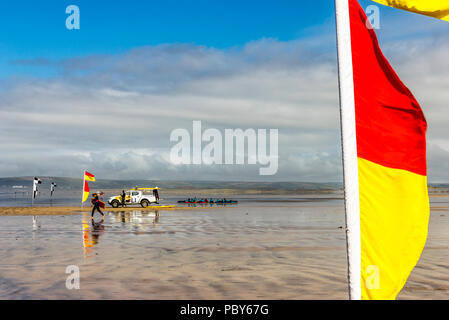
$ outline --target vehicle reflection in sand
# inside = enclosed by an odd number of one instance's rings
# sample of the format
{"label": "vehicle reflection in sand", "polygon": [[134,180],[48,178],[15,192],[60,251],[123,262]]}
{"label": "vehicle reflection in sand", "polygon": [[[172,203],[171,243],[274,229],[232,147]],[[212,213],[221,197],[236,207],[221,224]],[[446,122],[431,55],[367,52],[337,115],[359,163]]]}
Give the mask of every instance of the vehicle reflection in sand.
{"label": "vehicle reflection in sand", "polygon": [[[160,217],[158,209],[153,212],[144,212],[136,210],[137,211],[129,211],[113,212],[109,213],[108,218],[112,224],[120,224],[124,227],[126,225],[130,225],[134,234],[143,234],[148,232],[148,226],[156,227],[159,225]],[[104,221],[94,222],[89,215],[83,215],[82,222],[84,255],[87,259],[93,251],[94,246],[99,243],[99,239],[105,231]]]}
{"label": "vehicle reflection in sand", "polygon": [[111,215],[112,221],[117,223],[118,222],[124,224],[128,223],[132,225],[135,230],[139,230],[151,224],[156,227],[159,223],[159,219],[160,217],[158,209],[153,212],[144,212],[137,210],[134,211],[130,211],[126,212],[125,211],[117,212],[112,212]]}

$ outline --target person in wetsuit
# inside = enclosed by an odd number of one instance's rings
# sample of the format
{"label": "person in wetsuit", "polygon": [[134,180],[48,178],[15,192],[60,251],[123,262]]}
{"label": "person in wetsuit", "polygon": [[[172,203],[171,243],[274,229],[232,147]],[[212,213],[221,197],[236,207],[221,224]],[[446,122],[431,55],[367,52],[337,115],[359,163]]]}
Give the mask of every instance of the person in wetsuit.
{"label": "person in wetsuit", "polygon": [[157,205],[159,202],[159,197],[158,190],[156,189],[153,190],[153,194],[155,197]]}
{"label": "person in wetsuit", "polygon": [[95,194],[97,193],[93,194],[92,203],[93,207],[92,210],[91,219],[94,219],[94,214],[96,209],[102,216],[102,219],[104,219],[104,215],[100,208],[100,201],[98,195],[99,194]]}
{"label": "person in wetsuit", "polygon": [[122,206],[125,207],[125,203],[126,195],[125,190],[122,190],[121,201]]}

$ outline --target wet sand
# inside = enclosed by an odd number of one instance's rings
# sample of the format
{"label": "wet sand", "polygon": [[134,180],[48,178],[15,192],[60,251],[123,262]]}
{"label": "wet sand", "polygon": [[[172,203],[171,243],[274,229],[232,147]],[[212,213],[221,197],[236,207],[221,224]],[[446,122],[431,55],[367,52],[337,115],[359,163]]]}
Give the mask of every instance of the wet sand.
{"label": "wet sand", "polygon": [[[56,206],[52,207],[46,206],[40,206],[38,207],[0,207],[0,216],[33,216],[56,215],[79,215],[87,212],[91,212],[92,207],[83,207],[85,208],[70,206]],[[130,212],[138,210],[144,212],[150,212],[156,210],[166,211],[175,210],[200,210],[208,207],[192,207],[169,205],[153,205],[145,208],[143,208],[140,206],[136,206],[132,207],[130,206],[123,208],[116,208],[108,207],[102,210],[109,212]],[[219,206],[215,207],[219,209]]]}
{"label": "wet sand", "polygon": [[[343,202],[337,201],[312,203],[245,203],[216,210],[212,208],[194,208],[162,211],[135,209],[107,211],[104,224],[91,224],[88,212],[71,215],[50,215],[40,216],[35,226],[30,216],[0,216],[0,299],[347,299],[346,263]],[[429,238],[421,260],[413,272],[399,299],[449,299],[449,211],[446,197],[432,204]],[[65,271],[68,264],[80,267],[80,290],[68,290],[65,285],[67,275]]]}

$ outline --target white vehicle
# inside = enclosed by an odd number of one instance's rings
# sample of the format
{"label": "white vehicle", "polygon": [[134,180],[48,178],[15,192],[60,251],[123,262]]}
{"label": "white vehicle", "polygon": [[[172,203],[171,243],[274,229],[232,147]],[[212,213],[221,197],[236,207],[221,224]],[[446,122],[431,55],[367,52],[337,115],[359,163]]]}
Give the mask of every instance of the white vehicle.
{"label": "white vehicle", "polygon": [[[141,188],[137,187],[130,190],[125,191],[125,206],[136,205],[140,205],[143,207],[148,207],[152,203],[159,203],[159,192],[160,188],[157,187],[153,188]],[[117,208],[123,205],[122,200],[122,195],[110,197],[108,202],[113,208]]]}

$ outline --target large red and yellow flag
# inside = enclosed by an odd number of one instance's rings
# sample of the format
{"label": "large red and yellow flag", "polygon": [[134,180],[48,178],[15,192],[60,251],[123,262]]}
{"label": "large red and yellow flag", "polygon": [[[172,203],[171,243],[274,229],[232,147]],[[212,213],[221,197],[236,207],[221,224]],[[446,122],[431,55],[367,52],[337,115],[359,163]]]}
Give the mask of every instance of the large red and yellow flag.
{"label": "large red and yellow flag", "polygon": [[409,89],[405,86],[382,53],[374,30],[370,28],[364,11],[356,0],[337,0],[337,16],[342,126],[345,180],[345,200],[347,220],[347,235],[350,290],[352,299],[394,299],[403,287],[409,275],[419,260],[427,238],[429,214],[429,203],[427,185],[426,150],[426,135],[427,123],[419,104]]}
{"label": "large red and yellow flag", "polygon": [[449,21],[449,2],[446,0],[372,0],[384,5],[393,7],[409,11],[416,13],[425,15],[444,20]]}
{"label": "large red and yellow flag", "polygon": [[90,193],[90,189],[87,181],[95,181],[95,176],[92,174],[86,171],[84,171],[84,176],[83,191],[83,195],[82,202],[84,203],[88,198]]}

